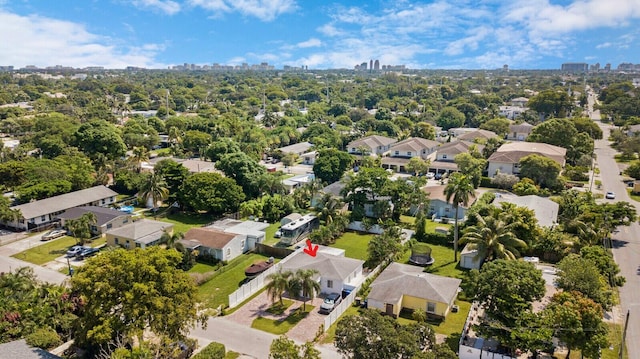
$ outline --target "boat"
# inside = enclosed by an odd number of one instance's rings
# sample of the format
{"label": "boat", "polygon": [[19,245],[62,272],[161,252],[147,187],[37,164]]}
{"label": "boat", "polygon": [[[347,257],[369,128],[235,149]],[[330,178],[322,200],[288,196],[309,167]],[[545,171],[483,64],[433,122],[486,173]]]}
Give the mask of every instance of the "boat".
{"label": "boat", "polygon": [[250,266],[245,269],[245,276],[250,279],[255,277],[262,273],[272,266],[275,262],[273,257],[270,257],[267,261],[263,261],[251,264]]}

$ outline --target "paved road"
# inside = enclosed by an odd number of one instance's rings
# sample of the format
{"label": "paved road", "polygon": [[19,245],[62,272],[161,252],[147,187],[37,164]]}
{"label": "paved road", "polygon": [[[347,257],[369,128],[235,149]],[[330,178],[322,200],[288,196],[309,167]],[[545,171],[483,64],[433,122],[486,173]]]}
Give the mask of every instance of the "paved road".
{"label": "paved road", "polygon": [[[640,358],[640,225],[635,221],[630,227],[619,227],[620,231],[612,235],[613,241],[613,255],[621,270],[621,274],[626,278],[626,283],[620,290],[620,296],[623,315],[630,311],[629,327],[627,331],[626,344],[629,358]],[[614,159],[616,151],[610,147],[608,139],[611,126],[598,122],[603,131],[603,140],[596,141],[595,148],[598,165],[600,169],[604,191],[612,191],[616,193],[616,201],[626,201],[633,204],[640,211],[640,203],[630,199],[626,190],[627,186],[622,181],[617,164]],[[592,111],[592,119],[599,120],[600,116],[599,111]]]}
{"label": "paved road", "polygon": [[[198,340],[201,344],[215,341],[224,344],[227,350],[235,351],[251,358],[263,359],[269,357],[269,348],[272,342],[278,336],[236,323],[223,317],[211,317],[208,321],[208,325],[206,330],[199,328],[194,329],[191,333],[190,337]],[[342,356],[336,352],[334,348],[322,345],[316,347],[321,353],[321,358],[326,359],[342,359]]]}
{"label": "paved road", "polygon": [[9,272],[21,267],[27,266],[33,268],[35,274],[40,280],[56,284],[63,284],[68,277],[58,271],[46,268],[11,257],[10,256],[23,251],[47,243],[40,241],[41,233],[0,247],[0,272]]}

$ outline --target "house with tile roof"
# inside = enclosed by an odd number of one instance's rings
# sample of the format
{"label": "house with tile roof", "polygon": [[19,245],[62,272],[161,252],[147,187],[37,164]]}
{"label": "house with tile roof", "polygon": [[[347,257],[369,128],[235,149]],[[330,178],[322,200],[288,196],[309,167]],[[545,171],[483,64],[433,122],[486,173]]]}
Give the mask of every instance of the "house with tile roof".
{"label": "house with tile roof", "polygon": [[354,155],[362,155],[362,150],[371,155],[383,155],[388,152],[392,144],[396,143],[398,141],[396,139],[378,135],[372,135],[366,137],[355,140],[347,144],[347,153]]}
{"label": "house with tile roof", "polygon": [[418,137],[412,137],[402,140],[390,146],[387,157],[382,158],[382,167],[388,169],[392,169],[398,172],[406,172],[405,166],[412,157],[419,157],[426,160],[432,153],[434,153],[440,144],[439,142]]}
{"label": "house with tile roof", "polygon": [[460,140],[455,140],[444,144],[437,148],[435,159],[431,161],[430,167],[430,171],[438,173],[445,173],[456,172],[458,171],[458,167],[454,160],[456,155],[463,153],[469,153],[472,146],[475,146],[476,149],[481,152],[485,146],[470,141]]}
{"label": "house with tile roof", "polygon": [[61,226],[65,227],[68,221],[77,219],[87,213],[91,213],[95,215],[96,219],[96,224],[92,225],[91,232],[95,235],[103,235],[109,230],[121,227],[132,222],[132,215],[127,213],[110,208],[94,206],[73,207],[58,216],[61,222]]}
{"label": "house with tile roof", "polygon": [[456,299],[461,280],[456,278],[445,277],[423,272],[425,268],[393,262],[371,283],[371,290],[367,298],[369,308],[375,308],[389,315],[396,317],[400,315],[400,311],[404,309],[413,310],[423,309],[430,316],[444,318],[449,313]]}
{"label": "house with tile roof", "polygon": [[106,232],[106,241],[108,246],[126,248],[124,249],[145,248],[150,246],[160,244],[163,233],[173,234],[173,224],[169,223],[147,219],[142,219],[117,228],[113,229]]}
{"label": "house with tile roof", "polygon": [[344,256],[344,251],[332,247],[319,246],[319,250],[314,258],[305,253],[300,251],[294,253],[286,262],[281,265],[281,270],[294,272],[300,269],[312,269],[318,272],[314,278],[320,283],[321,287],[320,293],[326,294],[335,293],[342,293],[342,291],[351,291],[364,281],[363,268],[364,261],[356,259],[350,258]]}
{"label": "house with tile roof", "polygon": [[11,221],[1,222],[6,226],[15,228],[21,230],[27,230],[34,229],[40,226],[49,224],[57,220],[58,216],[71,208],[85,206],[107,206],[115,203],[118,193],[106,187],[101,185],[44,199],[10,207],[12,210],[16,210],[21,213],[21,217],[16,221]]}
{"label": "house with tile roof", "polygon": [[534,126],[526,122],[519,124],[513,124],[509,125],[509,131],[507,135],[506,139],[510,141],[525,141],[531,132]]}
{"label": "house with tile roof", "polygon": [[[445,193],[446,185],[438,185],[434,186],[426,186],[422,188],[427,194],[429,198],[429,209],[427,213],[428,216],[433,219],[440,219],[445,218],[454,220],[456,211],[454,205],[446,200],[446,195]],[[461,204],[458,207],[458,219],[460,220],[464,218],[476,195],[474,193],[474,197],[470,199],[468,206]]]}
{"label": "house with tile roof", "polygon": [[566,149],[561,147],[543,143],[529,142],[512,142],[504,144],[495,151],[488,159],[488,176],[493,177],[498,173],[513,174],[517,175],[520,171],[519,164],[520,160],[524,157],[534,154],[552,159],[563,168],[565,164]]}
{"label": "house with tile roof", "polygon": [[492,131],[490,131],[482,129],[477,129],[477,130],[470,132],[468,132],[459,136],[458,135],[458,140],[476,142],[476,140],[485,141],[492,138],[496,138],[499,137],[497,134]]}
{"label": "house with tile roof", "polygon": [[3,358],[20,359],[62,359],[61,357],[53,354],[42,349],[33,347],[27,344],[25,339],[22,339],[0,344],[0,352]]}

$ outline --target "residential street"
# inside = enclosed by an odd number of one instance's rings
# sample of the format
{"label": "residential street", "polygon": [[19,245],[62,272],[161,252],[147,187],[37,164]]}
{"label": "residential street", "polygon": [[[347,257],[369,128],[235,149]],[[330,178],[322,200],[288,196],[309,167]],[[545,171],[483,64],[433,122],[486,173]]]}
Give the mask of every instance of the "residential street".
{"label": "residential street", "polygon": [[35,274],[40,280],[56,284],[62,284],[68,277],[60,272],[40,266],[11,257],[13,255],[48,242],[40,241],[41,234],[19,240],[9,244],[0,247],[0,272],[9,272],[21,267],[27,266],[33,268]]}
{"label": "residential street", "polygon": [[[277,339],[276,335],[271,334],[236,323],[223,317],[211,317],[208,321],[208,326],[206,330],[199,328],[194,329],[191,333],[190,337],[196,339],[202,344],[214,341],[222,343],[226,346],[226,349],[240,353],[253,358],[261,359],[269,357],[269,348],[273,339]],[[325,345],[316,347],[321,353],[322,359],[340,359],[343,357],[336,352],[334,348]]]}
{"label": "residential street", "polygon": [[[630,227],[619,227],[620,231],[613,234],[613,255],[621,269],[621,273],[626,279],[626,284],[620,290],[620,296],[623,319],[629,309],[630,315],[626,339],[626,345],[629,358],[640,358],[640,230],[640,226],[636,220]],[[616,193],[616,201],[626,201],[634,205],[640,214],[640,203],[630,199],[626,191],[627,187],[622,181],[619,168],[614,158],[616,151],[609,146],[608,136],[611,126],[597,121],[603,131],[603,140],[596,141],[595,150],[597,157],[597,161],[603,185],[603,191],[612,191]],[[592,111],[592,119],[597,120],[601,117],[599,111]]]}

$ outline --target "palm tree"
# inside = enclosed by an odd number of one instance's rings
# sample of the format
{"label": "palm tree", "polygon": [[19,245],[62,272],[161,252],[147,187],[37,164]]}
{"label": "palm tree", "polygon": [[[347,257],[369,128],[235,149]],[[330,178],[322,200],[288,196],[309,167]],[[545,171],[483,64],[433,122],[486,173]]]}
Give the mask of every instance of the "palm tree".
{"label": "palm tree", "polygon": [[318,204],[316,208],[319,214],[320,219],[324,220],[327,225],[332,223],[334,218],[336,214],[342,206],[342,202],[329,193],[325,193]]}
{"label": "palm tree", "polygon": [[85,239],[91,238],[92,234],[91,230],[93,226],[95,226],[97,222],[97,218],[95,214],[91,212],[87,212],[80,216],[79,218],[68,220],[66,224],[68,229],[72,234],[78,241],[78,244],[82,244]]}
{"label": "palm tree", "polygon": [[138,146],[140,147],[134,147],[132,151],[132,155],[130,158],[131,162],[135,164],[136,170],[139,174],[141,171],[142,162],[148,161],[149,159],[149,152],[147,148],[142,146]]}
{"label": "palm tree", "polygon": [[175,232],[171,234],[165,231],[162,235],[160,241],[161,243],[165,243],[167,249],[174,249],[180,252],[184,252],[185,248],[179,241],[184,238],[184,234],[181,232]]}
{"label": "palm tree", "polygon": [[182,135],[180,129],[174,126],[171,126],[168,130],[168,135],[167,140],[170,144],[172,148],[173,147],[182,143]]}
{"label": "palm tree", "polygon": [[501,218],[493,216],[483,217],[475,213],[476,221],[476,225],[466,228],[461,239],[461,244],[469,243],[472,249],[478,250],[478,258],[484,258],[488,261],[499,259],[516,260],[520,255],[519,249],[523,249],[527,247],[527,243],[519,239],[511,230],[514,224],[506,224]]}
{"label": "palm tree", "polygon": [[452,202],[455,209],[454,228],[454,262],[457,262],[458,240],[459,233],[458,232],[458,221],[459,205],[461,204],[466,207],[473,196],[474,198],[474,188],[470,178],[460,173],[455,173],[450,176],[449,180],[444,192],[446,197],[446,202]]}
{"label": "palm tree", "polygon": [[146,204],[150,198],[152,201],[152,207],[154,212],[156,211],[158,202],[164,200],[168,198],[169,192],[167,185],[163,177],[159,174],[154,172],[149,175],[142,185],[139,192],[139,196],[143,199]]}
{"label": "palm tree", "polygon": [[281,271],[267,275],[267,279],[271,281],[266,285],[267,294],[274,303],[276,298],[279,298],[280,304],[283,304],[282,296],[283,292],[289,288],[289,281],[293,274],[291,271],[287,271],[283,272]]}
{"label": "palm tree", "polygon": [[306,311],[306,301],[309,299],[314,297],[320,290],[320,284],[314,277],[320,273],[316,270],[310,269],[299,269],[289,281],[288,290],[290,294],[301,295],[303,302],[303,311]]}

